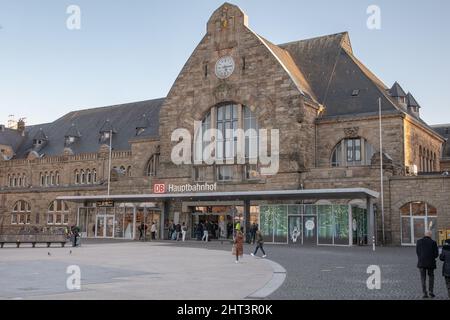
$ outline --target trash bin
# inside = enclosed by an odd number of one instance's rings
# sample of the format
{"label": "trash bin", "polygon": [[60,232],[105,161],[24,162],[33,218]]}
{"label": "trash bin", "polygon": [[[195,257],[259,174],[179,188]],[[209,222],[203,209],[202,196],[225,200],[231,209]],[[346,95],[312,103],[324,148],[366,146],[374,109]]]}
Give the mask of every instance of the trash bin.
{"label": "trash bin", "polygon": [[447,234],[449,230],[439,230],[438,233],[438,245],[443,246],[444,243],[447,238]]}

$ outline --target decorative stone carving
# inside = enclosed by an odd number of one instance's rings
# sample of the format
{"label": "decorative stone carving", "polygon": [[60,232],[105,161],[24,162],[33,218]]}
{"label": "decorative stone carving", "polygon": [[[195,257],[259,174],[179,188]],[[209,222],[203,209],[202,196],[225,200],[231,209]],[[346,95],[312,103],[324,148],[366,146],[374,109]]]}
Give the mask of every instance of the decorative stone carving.
{"label": "decorative stone carving", "polygon": [[233,91],[233,87],[225,82],[221,82],[214,90],[214,97],[216,98],[217,102],[221,102],[226,100],[233,96],[234,96]]}
{"label": "decorative stone carving", "polygon": [[345,128],[344,130],[346,139],[347,138],[357,138],[359,135],[359,127],[353,127],[349,128]]}

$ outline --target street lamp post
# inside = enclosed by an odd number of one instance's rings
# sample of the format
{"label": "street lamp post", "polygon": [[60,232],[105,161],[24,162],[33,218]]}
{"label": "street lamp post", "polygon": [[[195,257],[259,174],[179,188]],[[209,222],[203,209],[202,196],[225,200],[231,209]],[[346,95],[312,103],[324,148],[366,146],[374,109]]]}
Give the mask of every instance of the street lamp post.
{"label": "street lamp post", "polygon": [[110,196],[110,191],[111,175],[112,157],[112,138],[113,132],[114,131],[110,130],[110,139],[109,161],[108,179],[108,196]]}

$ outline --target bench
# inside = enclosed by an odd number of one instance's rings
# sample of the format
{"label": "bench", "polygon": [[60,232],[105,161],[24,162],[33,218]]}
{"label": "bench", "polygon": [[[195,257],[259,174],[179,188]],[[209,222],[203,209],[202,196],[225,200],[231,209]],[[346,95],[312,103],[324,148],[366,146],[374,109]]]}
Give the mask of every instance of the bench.
{"label": "bench", "polygon": [[31,244],[34,249],[37,244],[45,244],[49,249],[52,244],[60,244],[63,249],[67,243],[67,239],[65,235],[46,235],[40,234],[42,235],[0,235],[0,248],[4,248],[4,244],[15,244],[17,248],[20,248],[21,244]]}

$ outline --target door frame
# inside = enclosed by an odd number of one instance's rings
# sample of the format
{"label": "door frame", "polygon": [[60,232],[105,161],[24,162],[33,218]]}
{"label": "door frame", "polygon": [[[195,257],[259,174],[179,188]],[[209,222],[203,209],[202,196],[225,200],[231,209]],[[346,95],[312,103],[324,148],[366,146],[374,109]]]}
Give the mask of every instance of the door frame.
{"label": "door frame", "polygon": [[[95,238],[104,239],[114,239],[115,233],[115,224],[116,218],[115,220],[115,215],[103,214],[98,214],[97,216],[96,214],[95,229]],[[107,221],[108,218],[112,218],[113,220],[112,229],[112,235],[111,237],[107,237],[106,235],[106,231]],[[104,236],[99,236],[98,233],[98,224],[99,218],[103,219],[104,226],[103,235]]]}

